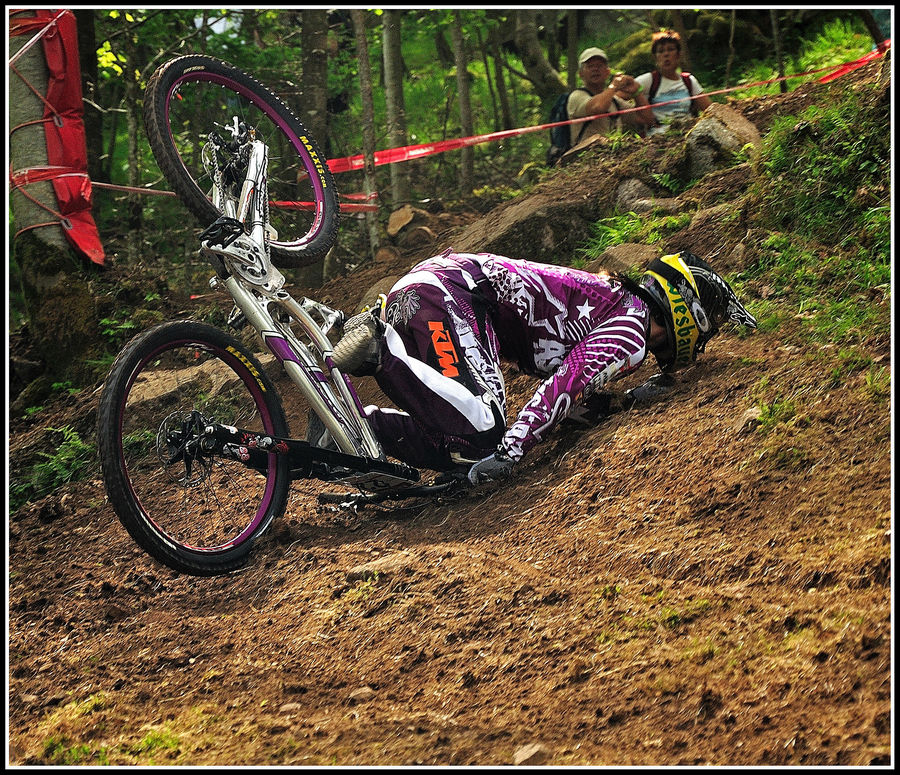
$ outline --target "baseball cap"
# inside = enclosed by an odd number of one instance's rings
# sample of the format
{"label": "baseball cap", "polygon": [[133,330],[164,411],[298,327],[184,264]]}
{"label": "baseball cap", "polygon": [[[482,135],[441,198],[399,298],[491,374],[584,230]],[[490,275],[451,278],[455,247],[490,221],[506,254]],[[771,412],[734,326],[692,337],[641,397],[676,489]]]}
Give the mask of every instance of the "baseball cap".
{"label": "baseball cap", "polygon": [[593,47],[584,50],[580,55],[578,61],[579,67],[585,63],[589,59],[593,57],[598,56],[608,62],[608,58],[606,52],[599,48]]}

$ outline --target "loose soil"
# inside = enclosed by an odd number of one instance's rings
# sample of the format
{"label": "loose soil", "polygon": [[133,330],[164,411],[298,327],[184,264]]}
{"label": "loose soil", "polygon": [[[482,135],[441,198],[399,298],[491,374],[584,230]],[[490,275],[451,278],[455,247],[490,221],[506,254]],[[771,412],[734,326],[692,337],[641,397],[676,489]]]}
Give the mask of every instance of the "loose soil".
{"label": "loose soil", "polygon": [[[662,402],[619,414],[586,431],[562,427],[524,459],[512,480],[441,500],[351,510],[317,505],[317,486],[297,481],[286,513],[259,543],[246,569],[212,580],[180,576],[155,563],[132,543],[108,506],[99,477],[73,484],[12,514],[9,527],[9,764],[306,765],[887,765],[891,763],[891,429],[888,397],[868,389],[865,370],[830,378],[844,363],[833,346],[814,353],[802,346],[800,314],[777,330],[743,337],[721,334]],[[90,436],[97,394],[88,390],[27,421],[12,420],[11,452],[41,443],[45,428],[73,423]],[[401,273],[427,252],[373,263],[310,294],[352,311],[372,284]],[[777,422],[752,410],[779,397],[793,400],[796,413]],[[521,405],[536,381],[509,371],[510,404]],[[891,368],[890,337],[866,343],[875,363]],[[373,380],[357,381],[365,401],[379,400]],[[439,235],[436,253],[465,232]],[[753,260],[749,248],[727,270]],[[571,176],[555,195],[571,194]]]}

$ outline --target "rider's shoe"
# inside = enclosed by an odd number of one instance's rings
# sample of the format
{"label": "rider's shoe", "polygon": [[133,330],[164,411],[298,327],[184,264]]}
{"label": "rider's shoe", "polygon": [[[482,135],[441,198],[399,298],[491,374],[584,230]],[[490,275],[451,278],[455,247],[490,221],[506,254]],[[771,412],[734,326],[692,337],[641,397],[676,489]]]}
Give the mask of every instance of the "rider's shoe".
{"label": "rider's shoe", "polygon": [[313,410],[309,410],[307,426],[306,441],[311,445],[316,447],[338,451],[338,447],[330,433],[318,415]]}
{"label": "rider's shoe", "polygon": [[364,311],[346,321],[343,328],[343,335],[333,349],[332,358],[335,365],[340,371],[357,377],[374,375],[380,369],[382,342],[385,330],[385,323],[371,311]]}

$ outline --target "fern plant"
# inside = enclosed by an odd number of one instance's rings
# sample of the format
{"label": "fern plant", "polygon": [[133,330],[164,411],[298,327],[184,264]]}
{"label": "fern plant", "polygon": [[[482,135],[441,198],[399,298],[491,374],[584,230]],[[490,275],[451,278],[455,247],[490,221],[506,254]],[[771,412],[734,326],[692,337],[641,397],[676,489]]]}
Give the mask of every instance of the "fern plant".
{"label": "fern plant", "polygon": [[47,495],[66,483],[79,480],[85,476],[95,461],[94,447],[82,440],[78,433],[68,425],[60,428],[47,428],[50,433],[62,434],[62,441],[55,453],[37,452],[42,461],[34,464],[28,476],[24,480],[10,482],[10,507],[13,511],[24,503]]}

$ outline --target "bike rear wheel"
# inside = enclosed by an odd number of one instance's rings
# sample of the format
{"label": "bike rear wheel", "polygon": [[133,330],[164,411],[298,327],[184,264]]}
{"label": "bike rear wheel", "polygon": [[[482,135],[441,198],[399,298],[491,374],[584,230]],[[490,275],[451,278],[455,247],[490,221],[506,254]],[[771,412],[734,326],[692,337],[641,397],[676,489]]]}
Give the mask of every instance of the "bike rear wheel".
{"label": "bike rear wheel", "polygon": [[251,76],[225,62],[203,55],[188,55],[166,62],[150,78],[144,96],[144,119],[149,142],[163,175],[184,204],[205,227],[221,215],[212,202],[213,177],[203,160],[203,147],[209,132],[232,124],[235,117],[257,131],[257,137],[269,147],[268,172],[269,220],[277,235],[269,241],[274,264],[287,268],[307,266],[325,254],[335,242],[339,217],[339,207],[334,179],[317,144],[284,102]]}
{"label": "bike rear wheel", "polygon": [[197,575],[213,575],[228,572],[245,564],[254,542],[285,509],[291,481],[290,467],[284,455],[268,454],[265,470],[254,470],[238,460],[204,452],[199,440],[204,425],[211,421],[282,437],[290,435],[279,397],[259,361],[231,335],[196,321],[176,321],[159,325],[134,338],[119,355],[104,385],[100,401],[98,421],[98,445],[104,480],[111,506],[130,535],[150,555],[176,571]]}

